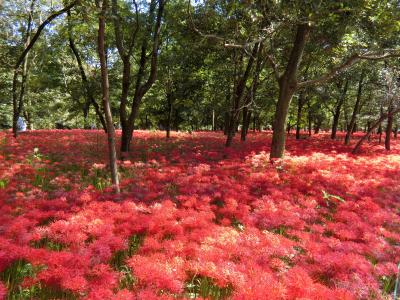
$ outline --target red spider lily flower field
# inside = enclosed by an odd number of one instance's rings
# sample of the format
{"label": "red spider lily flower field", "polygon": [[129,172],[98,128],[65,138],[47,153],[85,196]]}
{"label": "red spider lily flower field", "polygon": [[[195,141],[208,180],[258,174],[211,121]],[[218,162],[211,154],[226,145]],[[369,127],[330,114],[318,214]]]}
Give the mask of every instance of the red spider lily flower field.
{"label": "red spider lily flower field", "polygon": [[0,132],[0,298],[21,299],[326,299],[389,299],[394,291],[400,254],[400,142],[394,139],[391,151],[386,151],[375,140],[364,145],[360,155],[351,155],[351,146],[343,146],[341,140],[332,141],[325,133],[298,141],[289,136],[285,159],[271,164],[269,158],[270,132],[250,133],[247,143],[237,143],[229,150],[224,149],[224,136],[220,132],[176,133],[167,141],[162,132],[136,131],[130,159],[120,163],[121,195],[112,194],[107,168],[106,137],[101,131],[69,130],[23,132],[16,141],[9,132]]}

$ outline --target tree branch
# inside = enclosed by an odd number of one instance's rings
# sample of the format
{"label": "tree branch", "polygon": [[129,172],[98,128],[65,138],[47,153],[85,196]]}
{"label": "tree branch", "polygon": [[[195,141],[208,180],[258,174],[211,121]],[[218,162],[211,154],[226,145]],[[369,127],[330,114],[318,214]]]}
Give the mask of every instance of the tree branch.
{"label": "tree branch", "polygon": [[112,0],[112,11],[114,24],[115,32],[115,38],[117,49],[119,53],[119,55],[123,58],[126,56],[125,51],[124,42],[123,44],[124,38],[123,33],[121,29],[120,17],[118,11],[118,7],[117,0]]}
{"label": "tree branch", "polygon": [[361,60],[380,60],[388,58],[396,57],[400,57],[400,50],[385,50],[386,53],[380,54],[379,53],[367,52],[363,54],[354,54],[349,57],[345,62],[340,65],[334,67],[326,74],[316,79],[310,80],[305,81],[298,83],[298,88],[303,88],[324,83],[335,77],[353,65]]}
{"label": "tree branch", "polygon": [[278,67],[274,59],[270,54],[266,53],[266,55],[267,59],[271,66],[273,70],[274,75],[277,81],[279,81],[281,76],[279,72]]}
{"label": "tree branch", "polygon": [[[187,14],[188,14],[191,26],[194,31],[203,37],[207,39],[215,40],[221,43],[223,47],[228,48],[242,49],[246,50],[252,47],[256,44],[259,44],[264,42],[267,38],[267,36],[263,36],[249,42],[242,44],[241,44],[230,42],[227,39],[214,34],[206,34],[200,31],[195,25],[192,16],[190,12],[190,6],[191,2],[190,0],[188,1],[188,5]],[[265,28],[261,30],[264,31],[269,34],[272,34],[271,28]]]}
{"label": "tree branch", "polygon": [[150,88],[155,81],[156,79],[158,56],[158,54],[160,41],[161,23],[164,7],[167,1],[165,0],[160,0],[159,3],[159,7],[158,9],[156,22],[154,31],[153,44],[152,52],[151,56],[150,71],[149,77],[145,84],[143,85],[142,89],[142,93],[145,94]]}
{"label": "tree branch", "polygon": [[81,1],[79,0],[75,0],[70,4],[66,6],[60,10],[55,12],[46,19],[38,28],[35,34],[29,44],[24,50],[19,57],[15,65],[15,68],[18,69],[22,63],[26,56],[30,50],[32,48],[39,37],[44,28],[53,20],[62,14],[70,10],[71,9]]}

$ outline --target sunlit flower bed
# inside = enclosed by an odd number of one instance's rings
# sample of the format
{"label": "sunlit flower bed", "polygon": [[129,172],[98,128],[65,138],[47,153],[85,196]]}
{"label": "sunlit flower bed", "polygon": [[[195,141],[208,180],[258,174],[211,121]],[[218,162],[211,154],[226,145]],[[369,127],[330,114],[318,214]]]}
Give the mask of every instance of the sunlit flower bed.
{"label": "sunlit flower bed", "polygon": [[351,148],[322,134],[298,141],[288,138],[286,159],[271,164],[269,158],[270,133],[250,133],[247,143],[236,142],[232,149],[224,149],[224,136],[220,133],[205,132],[189,134],[176,133],[167,141],[163,132],[135,132],[130,160],[120,163],[122,194],[116,197],[111,191],[107,168],[106,138],[101,131],[54,131],[23,132],[16,142],[9,133],[0,132],[0,300],[8,295],[18,299],[184,299],[196,298],[221,299],[387,299],[394,289],[400,255],[400,142],[394,139],[391,152],[387,152],[374,140],[357,156],[349,155]]}

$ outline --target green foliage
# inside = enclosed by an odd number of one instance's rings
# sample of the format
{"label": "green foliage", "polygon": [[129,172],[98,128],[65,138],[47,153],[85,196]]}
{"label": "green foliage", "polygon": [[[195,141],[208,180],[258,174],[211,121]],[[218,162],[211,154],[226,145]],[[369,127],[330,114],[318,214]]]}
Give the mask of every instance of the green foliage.
{"label": "green foliage", "polygon": [[383,276],[380,278],[381,288],[385,294],[389,295],[393,294],[395,287],[397,275],[393,275],[391,276]]}
{"label": "green foliage", "polygon": [[323,199],[325,200],[328,207],[331,206],[336,207],[337,204],[338,203],[332,200],[336,200],[343,203],[345,202],[345,200],[339,196],[330,194],[324,190],[322,191],[323,195]]}
{"label": "green foliage", "polygon": [[136,234],[131,236],[128,240],[128,245],[127,249],[116,251],[113,255],[110,261],[110,265],[112,266],[114,270],[118,271],[120,273],[119,282],[119,289],[125,289],[123,288],[132,289],[136,281],[136,280],[132,273],[131,268],[127,264],[126,260],[131,257],[137,252],[139,248],[143,243],[145,236],[144,234]]}
{"label": "green foliage", "polygon": [[0,179],[0,189],[5,189],[7,187],[8,183],[8,179],[7,178],[4,178]]}
{"label": "green foliage", "polygon": [[79,298],[71,292],[59,289],[55,287],[49,287],[43,284],[39,283],[29,287],[22,287],[23,280],[27,277],[35,278],[37,273],[44,269],[46,266],[34,266],[25,260],[15,260],[10,266],[0,273],[0,280],[4,282],[8,290],[8,294],[7,299],[11,300],[30,299],[60,299],[73,300]]}
{"label": "green foliage", "polygon": [[67,246],[61,243],[54,241],[47,237],[44,237],[39,240],[31,242],[31,246],[35,248],[45,248],[49,250],[56,251],[61,251],[67,248]]}
{"label": "green foliage", "polygon": [[220,300],[229,298],[233,292],[233,288],[230,284],[224,287],[220,287],[213,282],[215,281],[211,278],[199,275],[193,275],[195,276],[190,276],[190,280],[186,282],[185,290],[186,292],[186,296],[191,299],[195,299],[199,297],[216,300]]}

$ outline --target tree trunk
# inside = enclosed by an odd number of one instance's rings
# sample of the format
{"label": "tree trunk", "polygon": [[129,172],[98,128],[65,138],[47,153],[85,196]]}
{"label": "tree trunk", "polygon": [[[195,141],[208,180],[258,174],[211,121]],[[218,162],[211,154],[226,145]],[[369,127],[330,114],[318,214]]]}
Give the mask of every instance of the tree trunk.
{"label": "tree trunk", "polygon": [[323,119],[322,121],[322,116],[318,115],[318,118],[317,116],[316,121],[314,125],[314,133],[317,134],[319,133],[322,123]]}
{"label": "tree trunk", "polygon": [[122,123],[121,143],[121,158],[122,160],[126,159],[127,156],[130,151],[130,146],[132,138],[133,132],[133,128],[129,128],[130,126],[133,127],[132,125],[126,125],[129,127],[124,127],[126,126]]}
{"label": "tree trunk", "polygon": [[[29,111],[25,109],[23,113],[24,113],[24,117],[27,123],[27,129],[32,130],[33,128],[33,126],[30,112]],[[28,106],[30,106],[30,104],[28,101]]]}
{"label": "tree trunk", "polygon": [[257,53],[257,57],[256,66],[254,71],[253,80],[251,87],[248,92],[243,110],[243,121],[242,123],[243,125],[241,133],[241,140],[245,142],[246,138],[250,122],[251,112],[249,108],[251,104],[255,101],[255,97],[258,85],[259,77],[260,73],[262,69],[262,54],[263,44],[260,44]]}
{"label": "tree trunk", "polygon": [[297,112],[296,129],[296,139],[299,140],[300,138],[301,125],[302,111],[305,102],[304,95],[304,91],[302,91],[299,96],[298,99],[298,108]]}
{"label": "tree trunk", "polygon": [[[241,133],[241,139],[242,141],[246,141],[247,136],[249,127],[250,125],[251,119],[251,115],[253,113],[249,110],[247,110],[246,115],[246,117],[243,116],[243,125]],[[244,114],[244,111],[243,112]]]}
{"label": "tree trunk", "polygon": [[288,111],[292,97],[297,88],[297,73],[302,57],[304,49],[310,30],[310,26],[307,24],[300,24],[297,28],[296,36],[286,69],[284,73],[279,80],[279,96],[276,108],[273,128],[274,127],[272,139],[270,158],[282,158],[284,153],[285,145],[285,128],[287,120]]}
{"label": "tree trunk", "polygon": [[[17,137],[17,122],[18,118],[23,111],[24,107],[24,98],[27,80],[28,78],[28,60],[29,58],[27,53],[22,60],[21,63],[17,65],[14,68],[13,88],[12,92],[13,100],[13,132],[15,137]],[[27,25],[26,34],[24,38],[24,51],[28,47],[31,41],[32,23],[35,1],[37,0],[32,0],[31,3],[29,12]],[[19,72],[19,67],[22,62],[23,66],[21,80],[21,84],[20,89],[19,98],[17,101],[18,94],[17,87]]]}
{"label": "tree trunk", "polygon": [[238,118],[240,113],[240,106],[241,102],[248,78],[251,72],[252,67],[259,48],[259,43],[256,43],[253,48],[251,56],[249,57],[245,71],[238,81],[233,97],[232,106],[232,110],[230,116],[227,135],[227,139],[225,145],[227,147],[231,147],[234,135],[237,129]]}
{"label": "tree trunk", "polygon": [[311,137],[312,133],[312,118],[313,120],[312,116],[311,105],[309,101],[308,104],[308,136]]}
{"label": "tree trunk", "polygon": [[349,81],[347,78],[344,87],[340,96],[339,100],[336,105],[334,114],[333,119],[331,135],[331,139],[335,139],[336,137],[337,129],[339,122],[340,114],[342,107],[343,104],[345,100],[348,88],[348,85]]}
{"label": "tree trunk", "polygon": [[15,137],[17,137],[17,121],[20,114],[19,108],[22,108],[23,104],[19,105],[18,96],[18,77],[20,72],[19,69],[21,65],[25,61],[26,57],[36,42],[44,28],[54,19],[73,8],[77,3],[78,5],[79,0],[75,0],[70,4],[58,11],[49,16],[44,22],[40,24],[37,30],[30,40],[26,47],[24,47],[24,51],[20,54],[14,67],[14,72],[12,88],[13,108],[13,132]]}
{"label": "tree trunk", "polygon": [[353,154],[356,154],[359,150],[363,142],[368,139],[372,132],[381,125],[381,124],[389,115],[393,118],[395,114],[399,113],[400,112],[400,108],[394,110],[389,113],[385,114],[381,114],[381,117],[376,121],[373,124],[370,128],[368,132],[360,139],[352,151]]}
{"label": "tree trunk", "polygon": [[105,20],[107,12],[107,7],[108,5],[107,0],[97,1],[98,6],[101,8],[101,12],[99,16],[98,33],[98,53],[100,60],[101,70],[102,100],[103,106],[105,113],[107,129],[108,144],[109,154],[109,160],[111,171],[111,177],[114,189],[116,193],[120,192],[118,171],[117,162],[116,150],[115,143],[115,133],[110,106],[109,97],[109,85],[107,65],[106,61],[105,42]]}
{"label": "tree trunk", "polygon": [[[124,63],[123,86],[123,92],[121,97],[120,112],[120,118],[122,127],[121,152],[121,158],[123,159],[129,150],[133,134],[134,125],[139,107],[145,94],[147,93],[154,83],[156,79],[159,53],[160,36],[163,12],[166,1],[162,0],[157,1],[151,0],[149,7],[146,25],[146,34],[143,38],[140,53],[140,59],[136,79],[135,90],[132,102],[131,109],[129,117],[127,111],[127,102],[122,99],[127,98],[130,82],[130,76],[127,75],[130,71],[130,62],[131,50],[128,50],[126,54],[117,40],[117,46]],[[150,38],[152,43],[151,52],[149,56],[149,42]],[[146,72],[149,58],[150,58],[150,70]],[[143,77],[148,73],[147,80]],[[156,13],[157,2],[158,4],[158,8]],[[134,41],[134,36],[131,40]],[[115,7],[113,4],[113,11]]]}
{"label": "tree trunk", "polygon": [[390,146],[391,138],[393,123],[393,115],[389,112],[393,109],[389,108],[389,111],[387,119],[386,133],[385,138],[385,149],[389,151],[391,147]]}
{"label": "tree trunk", "polygon": [[167,98],[168,112],[167,120],[166,133],[166,137],[169,138],[170,138],[171,125],[172,113],[172,98],[173,96],[171,92],[168,92],[166,98]]}
{"label": "tree trunk", "polygon": [[345,138],[345,145],[349,145],[352,132],[353,132],[357,117],[357,115],[359,112],[360,103],[362,94],[362,91],[364,76],[365,71],[363,70],[362,70],[358,86],[357,98],[356,101],[353,111],[349,126],[348,125],[347,132]]}
{"label": "tree trunk", "polygon": [[68,19],[68,25],[69,45],[74,55],[77,62],[86,96],[86,102],[83,109],[84,117],[85,121],[84,122],[85,129],[88,125],[87,118],[90,107],[91,103],[95,109],[95,112],[101,124],[104,131],[107,132],[107,126],[102,112],[101,111],[100,107],[95,99],[84,69],[81,57],[73,39],[72,28],[70,21],[71,14],[69,10],[67,13]]}

